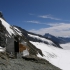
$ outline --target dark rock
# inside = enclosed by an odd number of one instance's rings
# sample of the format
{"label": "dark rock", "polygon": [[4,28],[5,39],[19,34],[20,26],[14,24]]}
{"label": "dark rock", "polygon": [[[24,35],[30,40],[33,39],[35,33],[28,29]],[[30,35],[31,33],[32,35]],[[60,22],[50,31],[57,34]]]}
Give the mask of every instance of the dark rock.
{"label": "dark rock", "polygon": [[4,19],[5,20],[3,16],[2,12],[0,12],[0,18]]}
{"label": "dark rock", "polygon": [[0,17],[3,17],[2,12],[0,12]]}
{"label": "dark rock", "polygon": [[0,19],[0,46],[5,47],[6,47],[6,38],[5,34],[7,33],[6,28],[2,25],[2,21]]}

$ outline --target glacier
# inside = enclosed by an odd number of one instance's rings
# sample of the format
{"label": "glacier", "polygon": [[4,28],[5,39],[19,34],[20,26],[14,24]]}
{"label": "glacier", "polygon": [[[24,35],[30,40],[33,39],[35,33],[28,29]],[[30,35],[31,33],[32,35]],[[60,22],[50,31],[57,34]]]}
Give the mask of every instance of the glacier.
{"label": "glacier", "polygon": [[[60,49],[62,48],[55,47],[49,44],[50,45],[44,44],[46,43],[36,42],[30,41],[31,43],[41,50],[44,56],[41,56],[38,52],[38,55],[37,56],[41,58],[45,59],[51,63],[52,64],[58,67],[63,70],[70,70],[70,50]],[[34,39],[36,36],[31,35],[29,36],[32,36]],[[38,38],[41,39],[41,38],[37,36],[37,39]],[[52,42],[50,41],[49,41],[50,43]],[[44,42],[44,39],[43,40]]]}

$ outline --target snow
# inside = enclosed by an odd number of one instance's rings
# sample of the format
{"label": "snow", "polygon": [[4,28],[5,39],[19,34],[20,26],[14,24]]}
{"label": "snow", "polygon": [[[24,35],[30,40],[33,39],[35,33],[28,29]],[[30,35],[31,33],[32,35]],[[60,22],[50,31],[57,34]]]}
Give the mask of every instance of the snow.
{"label": "snow", "polygon": [[20,33],[22,32],[17,28],[15,27],[14,26],[15,30],[16,30]]}
{"label": "snow", "polygon": [[[14,30],[12,29],[12,26],[8,24],[5,20],[3,20],[1,17],[0,20],[2,21],[2,25],[5,27],[9,34],[12,36],[13,33],[15,35],[17,33],[17,34],[19,34],[20,36],[22,36],[22,34],[21,31],[18,28],[14,27]],[[16,30],[14,31],[14,30]],[[16,33],[15,32],[16,31]]]}
{"label": "snow", "polygon": [[22,36],[22,32],[18,29],[19,28],[13,27],[15,31],[18,35]]}
{"label": "snow", "polygon": [[61,47],[66,50],[70,50],[70,43],[66,43],[64,44],[60,44]]}
{"label": "snow", "polygon": [[6,21],[1,18],[0,19],[1,20],[3,25],[6,29],[10,35],[14,34],[14,32],[11,28],[11,27]]}
{"label": "snow", "polygon": [[5,52],[6,48],[4,48],[0,46],[0,52]]}
{"label": "snow", "polygon": [[48,42],[50,45],[55,43],[53,43],[53,42],[48,39],[43,38],[35,35],[29,34],[27,34],[31,37],[36,38],[40,40]]}
{"label": "snow", "polygon": [[38,48],[41,49],[44,55],[43,58],[38,52],[38,55],[37,56],[45,59],[51,63],[52,64],[58,67],[63,70],[70,70],[70,50],[66,50],[54,47],[55,46],[48,45],[43,43],[35,42],[29,41]]}
{"label": "snow", "polygon": [[29,55],[29,53],[27,49],[23,51],[23,56]]}

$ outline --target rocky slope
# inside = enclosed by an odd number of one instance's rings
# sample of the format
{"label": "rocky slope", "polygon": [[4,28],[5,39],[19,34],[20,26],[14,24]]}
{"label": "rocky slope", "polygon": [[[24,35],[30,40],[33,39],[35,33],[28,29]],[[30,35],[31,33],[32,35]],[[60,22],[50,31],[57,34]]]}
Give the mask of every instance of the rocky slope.
{"label": "rocky slope", "polygon": [[30,59],[32,60],[28,59],[22,59],[24,58],[15,59],[7,58],[7,57],[4,53],[0,53],[0,70],[60,70],[60,69],[54,66],[45,60],[38,60],[40,59],[36,60],[34,60]]}

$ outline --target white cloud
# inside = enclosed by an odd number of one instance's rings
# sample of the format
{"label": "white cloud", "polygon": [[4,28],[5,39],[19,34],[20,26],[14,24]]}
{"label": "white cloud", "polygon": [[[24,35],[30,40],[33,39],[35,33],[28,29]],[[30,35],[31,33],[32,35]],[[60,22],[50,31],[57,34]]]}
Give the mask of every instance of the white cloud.
{"label": "white cloud", "polygon": [[57,24],[58,23],[54,24],[47,24],[51,26],[52,27],[47,28],[42,28],[38,30],[33,29],[28,31],[32,32],[43,35],[46,33],[49,33],[55,36],[70,36],[70,24],[68,23],[61,23]]}
{"label": "white cloud", "polygon": [[33,20],[29,21],[24,21],[30,23],[34,23],[39,24],[41,22],[38,21]]}
{"label": "white cloud", "polygon": [[61,19],[53,17],[52,15],[43,15],[41,16],[37,16],[43,18],[47,18],[55,20],[61,20]]}
{"label": "white cloud", "polygon": [[[55,26],[65,25],[66,23],[48,23],[47,25],[54,27]],[[67,23],[67,24],[68,24],[69,23]]]}
{"label": "white cloud", "polygon": [[31,21],[23,21],[29,23],[39,24],[43,24],[47,25],[47,23],[43,23],[39,21],[33,20],[29,20]]}

